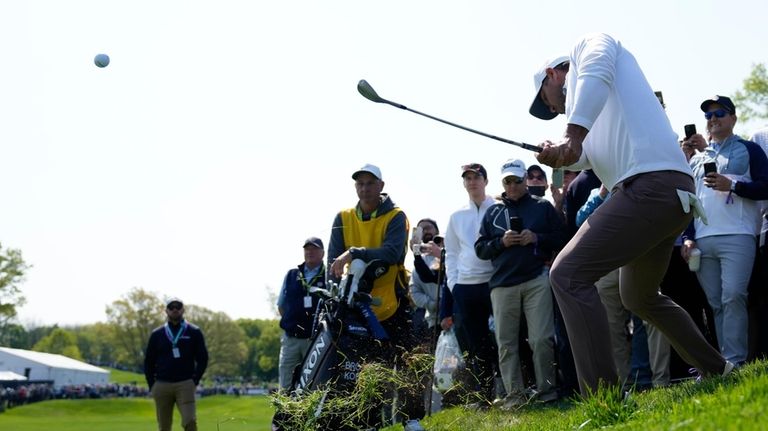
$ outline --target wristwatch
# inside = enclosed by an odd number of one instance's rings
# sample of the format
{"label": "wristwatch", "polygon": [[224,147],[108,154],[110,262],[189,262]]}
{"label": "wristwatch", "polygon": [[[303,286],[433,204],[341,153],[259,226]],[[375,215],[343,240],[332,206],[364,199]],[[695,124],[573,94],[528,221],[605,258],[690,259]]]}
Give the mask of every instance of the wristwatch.
{"label": "wristwatch", "polygon": [[736,187],[737,181],[735,180],[731,180],[730,189],[733,193],[734,192],[736,191]]}

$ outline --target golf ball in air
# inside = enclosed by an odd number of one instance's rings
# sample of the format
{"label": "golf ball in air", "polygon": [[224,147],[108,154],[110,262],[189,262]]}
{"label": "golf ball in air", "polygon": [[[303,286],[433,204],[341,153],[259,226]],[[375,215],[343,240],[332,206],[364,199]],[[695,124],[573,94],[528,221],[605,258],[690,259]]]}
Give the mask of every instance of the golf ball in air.
{"label": "golf ball in air", "polygon": [[102,68],[106,67],[109,63],[110,59],[108,55],[101,53],[103,54],[97,54],[94,59],[94,63],[99,67]]}

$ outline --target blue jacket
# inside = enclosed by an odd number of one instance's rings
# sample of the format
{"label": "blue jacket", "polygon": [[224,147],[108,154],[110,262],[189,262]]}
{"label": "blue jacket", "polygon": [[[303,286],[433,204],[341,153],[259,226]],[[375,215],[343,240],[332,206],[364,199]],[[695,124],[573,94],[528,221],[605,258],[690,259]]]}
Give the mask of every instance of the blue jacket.
{"label": "blue jacket", "polygon": [[[284,283],[283,290],[280,295],[281,299],[282,314],[280,322],[280,326],[289,336],[299,338],[310,338],[314,317],[319,300],[317,295],[309,295],[309,287],[313,286],[325,288],[325,268],[323,264],[318,275],[311,280],[304,280],[303,276],[305,264],[303,263],[296,268],[289,270],[285,278]],[[304,298],[308,296],[311,298],[311,307],[305,307]]]}
{"label": "blue jacket", "polygon": [[[567,243],[567,233],[562,218],[549,201],[526,194],[516,202],[502,195],[502,202],[496,203],[487,210],[481,224],[479,237],[475,243],[475,252],[480,259],[491,260],[495,270],[489,282],[489,288],[514,286],[533,279],[542,274],[544,263],[550,259],[553,252],[561,249]],[[537,235],[538,243],[505,248],[502,242],[502,236],[510,227],[510,215],[522,218],[523,228],[530,230]]]}

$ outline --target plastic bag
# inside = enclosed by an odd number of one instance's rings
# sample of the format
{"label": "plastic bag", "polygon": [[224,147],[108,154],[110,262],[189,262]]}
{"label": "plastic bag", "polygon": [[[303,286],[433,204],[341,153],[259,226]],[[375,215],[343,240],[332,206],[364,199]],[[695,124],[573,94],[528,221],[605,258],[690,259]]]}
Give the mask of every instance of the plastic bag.
{"label": "plastic bag", "polygon": [[442,331],[438,339],[435,353],[434,376],[435,374],[434,384],[435,388],[441,392],[449,390],[453,385],[453,378],[456,372],[465,366],[463,356],[456,337],[452,329]]}

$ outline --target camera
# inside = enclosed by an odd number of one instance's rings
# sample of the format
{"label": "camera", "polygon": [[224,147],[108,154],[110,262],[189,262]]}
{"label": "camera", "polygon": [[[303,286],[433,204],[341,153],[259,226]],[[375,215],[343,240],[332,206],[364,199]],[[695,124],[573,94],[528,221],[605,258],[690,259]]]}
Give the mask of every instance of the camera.
{"label": "camera", "polygon": [[441,235],[435,235],[433,239],[433,241],[436,245],[441,246],[443,245],[444,239]]}

